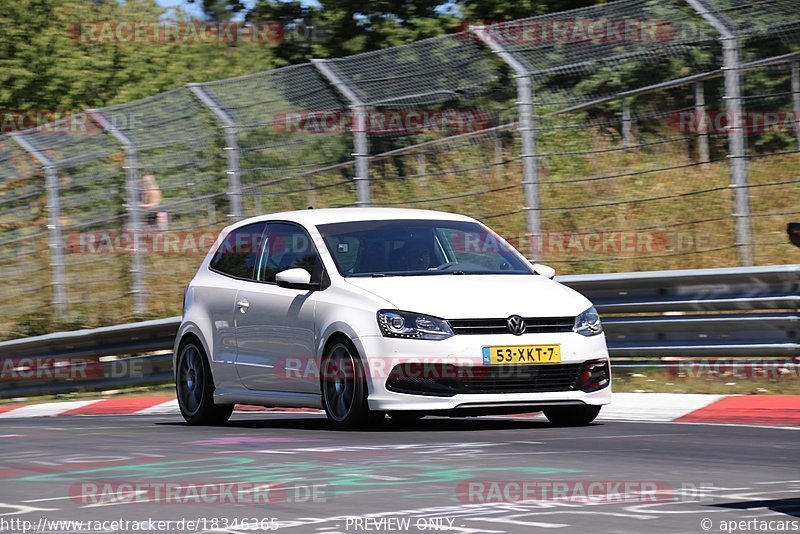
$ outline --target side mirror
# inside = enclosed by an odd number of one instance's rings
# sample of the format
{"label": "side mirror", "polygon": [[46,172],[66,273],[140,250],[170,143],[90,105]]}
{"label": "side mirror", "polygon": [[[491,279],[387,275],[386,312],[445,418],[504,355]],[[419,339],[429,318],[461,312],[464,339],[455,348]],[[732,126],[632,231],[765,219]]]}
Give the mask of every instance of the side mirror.
{"label": "side mirror", "polygon": [[533,267],[536,272],[540,275],[552,279],[555,277],[556,271],[552,267],[542,264],[537,263],[533,263]]}
{"label": "side mirror", "polygon": [[787,226],[787,231],[789,238],[790,242],[796,246],[800,247],[800,223],[789,223]]}
{"label": "side mirror", "polygon": [[311,283],[311,276],[309,272],[301,268],[293,268],[277,273],[276,278],[277,285],[284,288],[306,290],[317,290],[320,288],[320,284],[316,283]]}

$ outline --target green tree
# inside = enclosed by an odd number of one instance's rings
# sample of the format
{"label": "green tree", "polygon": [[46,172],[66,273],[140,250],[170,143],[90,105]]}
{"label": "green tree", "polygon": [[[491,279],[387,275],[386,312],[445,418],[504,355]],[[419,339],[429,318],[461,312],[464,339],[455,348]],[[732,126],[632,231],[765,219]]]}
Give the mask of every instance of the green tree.
{"label": "green tree", "polygon": [[[79,0],[32,0],[28,2],[0,0],[0,86],[0,109],[31,110],[64,113],[126,102],[168,90],[189,82],[201,82],[267,70],[276,66],[273,43],[251,43],[199,42],[195,40],[165,42],[154,39],[137,40],[128,35],[120,36],[114,33],[120,22],[162,23],[167,11],[152,0],[138,0],[89,3]],[[189,22],[190,18],[178,9],[173,16],[176,22]],[[112,32],[102,34],[103,27]]]}
{"label": "green tree", "polygon": [[210,21],[225,21],[229,20],[236,14],[245,11],[246,7],[241,0],[187,0],[189,4],[200,4],[203,12]]}
{"label": "green tree", "polygon": [[511,20],[530,17],[593,5],[607,3],[602,0],[472,0],[461,0],[456,3],[464,19],[469,20],[481,20],[489,22]]}
{"label": "green tree", "polygon": [[366,2],[354,0],[321,0],[319,6],[305,5],[298,1],[284,2],[273,0],[260,0],[247,15],[248,20],[257,21],[273,20],[281,22],[285,30],[285,39],[276,52],[287,63],[305,61],[310,57],[337,57],[404,44],[454,31],[458,27],[459,17],[443,8],[448,4],[439,0],[416,0],[405,2],[386,0]]}

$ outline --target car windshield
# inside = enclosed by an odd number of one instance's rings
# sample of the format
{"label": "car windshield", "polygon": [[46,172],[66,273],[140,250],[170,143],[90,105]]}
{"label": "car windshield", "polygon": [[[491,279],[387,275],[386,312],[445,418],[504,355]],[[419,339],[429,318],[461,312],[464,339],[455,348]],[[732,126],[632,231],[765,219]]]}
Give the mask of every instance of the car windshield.
{"label": "car windshield", "polygon": [[523,259],[502,239],[482,225],[472,222],[433,220],[377,220],[326,224],[317,226],[340,274],[346,277],[370,276],[374,277],[449,274],[534,274],[530,264]]}

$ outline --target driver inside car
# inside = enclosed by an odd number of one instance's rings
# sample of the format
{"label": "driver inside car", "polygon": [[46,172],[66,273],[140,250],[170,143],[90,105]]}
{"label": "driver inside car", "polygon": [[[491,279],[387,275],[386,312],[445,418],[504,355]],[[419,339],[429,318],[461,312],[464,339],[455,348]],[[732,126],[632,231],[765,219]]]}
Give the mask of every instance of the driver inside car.
{"label": "driver inside car", "polygon": [[421,240],[412,240],[406,242],[400,250],[398,265],[403,271],[425,271],[431,268],[430,250],[426,243]]}

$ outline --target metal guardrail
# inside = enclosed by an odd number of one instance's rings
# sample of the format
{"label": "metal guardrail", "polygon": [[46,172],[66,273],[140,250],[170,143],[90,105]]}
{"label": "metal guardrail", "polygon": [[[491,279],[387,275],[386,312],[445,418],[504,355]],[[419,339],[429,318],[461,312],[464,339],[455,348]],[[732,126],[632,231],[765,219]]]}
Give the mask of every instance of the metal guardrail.
{"label": "metal guardrail", "polygon": [[800,264],[760,267],[662,271],[559,277],[559,281],[581,292],[591,299],[602,316],[611,357],[714,356],[800,356]]}
{"label": "metal guardrail", "polygon": [[558,281],[575,289],[589,297],[602,314],[685,311],[690,312],[717,311],[747,311],[767,309],[800,309],[800,264],[776,266],[682,270],[652,271],[595,275],[580,275],[557,277]]}
{"label": "metal guardrail", "polygon": [[4,359],[11,358],[51,357],[83,357],[88,356],[97,357],[145,352],[172,348],[181,318],[176,317],[66,332],[61,332],[0,342],[0,357]]}
{"label": "metal guardrail", "polygon": [[[72,362],[67,366],[58,366],[59,360],[44,358],[42,364],[17,360],[17,370],[12,378],[4,377],[0,391],[0,398],[22,397],[49,394],[53,395],[78,391],[102,391],[115,389],[166,384],[173,382],[172,355],[171,351],[165,354],[138,356],[103,361],[98,359],[88,361]],[[35,371],[26,369],[32,365],[36,367]]]}
{"label": "metal guardrail", "polygon": [[[761,356],[800,357],[800,264],[763,267],[664,271],[566,276],[556,279],[590,297],[602,315],[610,354],[614,360],[636,357],[712,356],[725,357]],[[36,365],[35,359],[54,366],[51,380],[1,380],[0,397],[94,389],[161,383],[171,381],[171,354],[118,359],[113,357],[171,350],[181,317],[170,318],[46,335],[0,342],[0,362],[5,375],[10,365]],[[75,361],[83,373],[60,371]],[[25,370],[17,374],[25,377]]]}
{"label": "metal guardrail", "polygon": [[[46,394],[56,394],[82,390],[93,391],[169,383],[173,378],[171,349],[182,317],[162,319],[90,329],[55,333],[13,340],[0,343],[0,398]],[[127,355],[158,352],[167,350],[167,354],[155,354],[118,358]]]}

